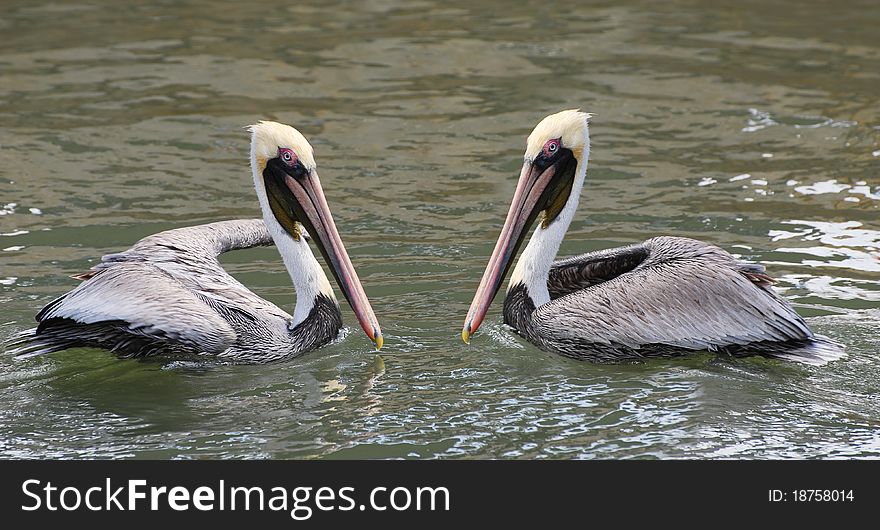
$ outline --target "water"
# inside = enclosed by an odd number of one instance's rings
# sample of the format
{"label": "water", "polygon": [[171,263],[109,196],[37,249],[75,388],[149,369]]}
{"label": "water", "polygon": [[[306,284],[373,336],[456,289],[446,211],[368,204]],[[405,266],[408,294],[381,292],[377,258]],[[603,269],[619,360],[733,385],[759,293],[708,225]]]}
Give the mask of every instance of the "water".
{"label": "water", "polygon": [[[872,2],[841,7],[827,2],[742,2],[722,8],[690,2],[616,4],[390,1],[284,6],[276,2],[177,2],[120,8],[113,2],[61,3],[5,1],[0,13],[0,339],[30,325],[37,309],[77,284],[67,276],[87,269],[104,253],[122,250],[141,237],[171,227],[259,215],[247,164],[248,141],[242,127],[263,118],[295,124],[311,139],[334,216],[387,336],[380,361],[359,329],[351,330],[340,343],[292,361],[268,366],[234,366],[117,359],[102,350],[76,350],[21,362],[0,352],[0,455],[5,457],[218,458],[681,458],[879,457],[880,453],[880,262],[874,258],[880,248],[880,12]],[[634,365],[596,366],[541,352],[502,327],[499,302],[470,346],[460,344],[460,326],[506,212],[527,133],[545,114],[571,106],[594,112],[592,158],[580,209],[560,254],[567,255],[673,234],[699,238],[765,265],[813,328],[847,344],[848,358],[819,369],[759,359],[733,360],[706,354]],[[282,307],[293,308],[294,294],[276,251],[270,247],[227,255],[223,261],[238,279]],[[357,327],[347,305],[345,323]]]}

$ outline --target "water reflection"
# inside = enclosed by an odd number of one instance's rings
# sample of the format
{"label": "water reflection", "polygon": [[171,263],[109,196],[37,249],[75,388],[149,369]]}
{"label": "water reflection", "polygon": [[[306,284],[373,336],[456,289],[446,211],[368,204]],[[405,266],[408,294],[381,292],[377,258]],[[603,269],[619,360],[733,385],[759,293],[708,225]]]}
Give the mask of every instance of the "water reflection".
{"label": "water reflection", "polygon": [[793,220],[783,222],[784,225],[796,225],[804,228],[797,230],[771,230],[769,234],[773,241],[792,239],[820,243],[809,247],[778,248],[776,252],[784,252],[794,254],[807,254],[813,257],[826,259],[804,259],[800,261],[804,265],[848,268],[868,272],[880,272],[880,262],[877,258],[880,250],[880,231],[863,228],[863,224],[857,221],[831,222]]}

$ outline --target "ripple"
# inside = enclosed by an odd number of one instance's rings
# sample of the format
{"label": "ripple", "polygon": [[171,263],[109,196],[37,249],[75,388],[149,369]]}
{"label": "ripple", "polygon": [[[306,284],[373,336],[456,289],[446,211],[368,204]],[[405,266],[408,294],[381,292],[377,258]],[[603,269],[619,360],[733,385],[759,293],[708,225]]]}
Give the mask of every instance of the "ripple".
{"label": "ripple", "polygon": [[769,127],[780,126],[784,126],[791,127],[795,129],[816,129],[824,127],[846,128],[858,126],[858,123],[852,120],[835,120],[831,118],[820,116],[793,116],[775,115],[768,111],[764,111],[751,107],[748,111],[750,115],[745,126],[741,130],[748,133],[760,131]]}
{"label": "ripple", "polygon": [[839,183],[835,178],[830,180],[817,182],[809,185],[797,186],[793,190],[804,195],[836,194],[844,191],[848,191],[852,194],[858,194],[872,200],[880,200],[880,186],[875,187],[877,191],[866,185],[852,185],[843,183]]}
{"label": "ripple", "polygon": [[769,235],[773,241],[778,241],[797,238],[803,241],[817,241],[824,246],[778,248],[776,252],[800,253],[826,259],[820,261],[814,260],[802,260],[801,264],[814,266],[816,265],[847,268],[868,272],[880,272],[880,262],[877,257],[880,249],[880,231],[864,228],[862,223],[856,221],[832,222],[793,220],[782,223],[790,225],[799,225],[805,228],[798,231],[778,230],[770,230]]}

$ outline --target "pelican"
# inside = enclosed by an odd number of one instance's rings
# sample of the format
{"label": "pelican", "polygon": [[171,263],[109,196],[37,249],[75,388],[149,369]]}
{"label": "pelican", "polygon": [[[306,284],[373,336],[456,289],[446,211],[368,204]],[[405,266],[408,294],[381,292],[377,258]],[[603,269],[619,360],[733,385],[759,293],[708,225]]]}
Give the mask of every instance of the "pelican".
{"label": "pelican", "polygon": [[[379,324],[342,242],[322,190],[311,145],[299,131],[287,125],[264,121],[247,128],[251,134],[250,162],[263,219],[233,220],[171,230],[146,237],[124,252],[104,256],[99,264],[77,278],[85,281],[76,288],[45,306],[36,316],[38,327],[20,333],[12,342],[18,357],[28,357],[76,347],[105,348],[125,358],[164,354],[206,354],[233,361],[266,362],[290,358],[334,341],[342,326],[341,313],[331,285],[307,244],[312,236],[361,326],[378,350],[384,344]],[[276,244],[297,293],[293,316],[254,294],[225,271],[217,260],[220,253],[265,245]]]}
{"label": "pelican", "polygon": [[528,138],[524,161],[509,212],[466,317],[461,337],[466,344],[479,328],[531,225],[539,222],[511,275],[503,308],[504,322],[539,348],[570,357],[598,362],[630,361],[651,357],[667,357],[705,349],[738,356],[755,354],[818,365],[844,355],[838,344],[812,333],[805,322],[771,287],[773,281],[762,265],[743,263],[716,246],[688,238],[663,236],[628,246],[584,254],[553,262],[574,215],[585,178],[590,149],[588,123],[590,115],[574,109],[550,115],[538,124]]}

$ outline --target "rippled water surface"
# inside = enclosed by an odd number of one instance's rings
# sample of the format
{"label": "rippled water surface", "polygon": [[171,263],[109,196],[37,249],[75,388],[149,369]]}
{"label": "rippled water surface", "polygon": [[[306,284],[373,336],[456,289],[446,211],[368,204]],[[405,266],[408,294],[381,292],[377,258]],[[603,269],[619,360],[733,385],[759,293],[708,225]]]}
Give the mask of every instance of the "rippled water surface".
{"label": "rippled water surface", "polygon": [[[627,458],[632,457],[785,458],[880,457],[880,260],[880,11],[874,2],[737,2],[721,8],[696,2],[569,4],[565,2],[421,2],[307,3],[189,1],[123,8],[111,1],[47,3],[6,0],[0,17],[0,340],[31,325],[36,310],[77,284],[69,275],[88,269],[99,257],[162,229],[259,214],[248,167],[245,125],[267,118],[292,123],[312,139],[329,203],[387,337],[380,359],[357,329],[337,344],[292,361],[264,367],[118,360],[102,350],[76,350],[19,362],[0,351],[0,455],[7,457],[271,458]],[[658,234],[697,237],[766,266],[814,329],[847,344],[848,358],[819,369],[757,359],[733,360],[708,354],[632,365],[590,365],[541,352],[502,327],[499,302],[469,347],[458,340],[460,326],[507,209],[528,132],[545,114],[571,106],[593,111],[592,158],[580,211],[562,248],[564,255],[640,241]],[[293,308],[294,293],[275,249],[266,248],[230,254],[223,259],[234,276],[282,307]]]}

